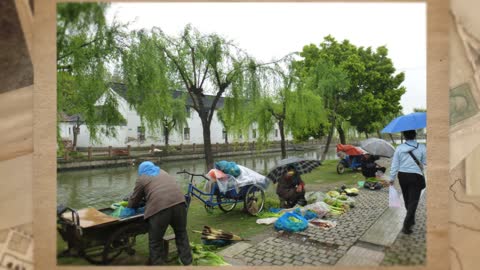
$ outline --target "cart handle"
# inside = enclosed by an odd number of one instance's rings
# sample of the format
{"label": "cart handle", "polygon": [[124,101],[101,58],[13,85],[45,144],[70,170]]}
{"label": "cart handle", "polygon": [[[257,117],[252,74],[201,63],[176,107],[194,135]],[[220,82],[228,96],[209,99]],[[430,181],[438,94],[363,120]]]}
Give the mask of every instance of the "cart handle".
{"label": "cart handle", "polygon": [[75,209],[61,205],[62,206],[57,207],[57,217],[60,219],[65,220],[62,216],[65,212],[70,211],[72,216],[72,221],[74,224],[77,230],[79,231],[80,235],[82,235],[82,231],[80,225],[80,219],[78,213]]}
{"label": "cart handle", "polygon": [[193,177],[194,176],[198,176],[203,178],[207,180],[209,180],[205,175],[201,174],[194,174],[189,172],[184,169],[184,170],[178,172],[175,174],[187,174]]}

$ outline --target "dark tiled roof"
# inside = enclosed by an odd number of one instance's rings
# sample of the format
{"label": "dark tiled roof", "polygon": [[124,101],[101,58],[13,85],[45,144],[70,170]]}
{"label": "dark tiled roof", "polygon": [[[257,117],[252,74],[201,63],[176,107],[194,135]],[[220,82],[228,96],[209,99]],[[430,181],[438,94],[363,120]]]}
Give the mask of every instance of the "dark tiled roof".
{"label": "dark tiled roof", "polygon": [[62,112],[60,113],[61,121],[64,122],[72,122],[76,123],[77,121],[78,120],[83,121],[82,117],[78,114],[70,115],[65,114],[67,113]]}
{"label": "dark tiled roof", "polygon": [[[126,85],[122,83],[112,83],[111,86],[112,90],[119,94],[122,97],[126,99],[126,95],[127,89]],[[180,97],[182,94],[186,94],[187,98],[186,101],[186,105],[192,107],[193,107],[193,103],[189,95],[184,91],[177,90],[173,92],[173,97],[176,98]],[[206,108],[210,108],[212,104],[215,97],[216,96],[210,95],[205,95],[204,105]],[[222,108],[224,105],[224,97],[220,97],[216,105],[216,109]]]}

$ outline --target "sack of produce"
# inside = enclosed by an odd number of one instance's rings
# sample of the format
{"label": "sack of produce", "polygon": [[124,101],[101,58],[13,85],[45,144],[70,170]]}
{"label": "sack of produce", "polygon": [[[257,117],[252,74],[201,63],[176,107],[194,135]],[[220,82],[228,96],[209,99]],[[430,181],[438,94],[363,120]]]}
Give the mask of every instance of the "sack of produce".
{"label": "sack of produce", "polygon": [[128,206],[128,201],[120,201],[122,202],[113,203],[110,207],[110,208],[115,210],[116,209],[121,206],[126,207]]}
{"label": "sack of produce", "polygon": [[378,182],[371,182],[367,181],[366,183],[365,181],[364,188],[374,190],[378,190],[382,188],[384,186]]}
{"label": "sack of produce", "polygon": [[334,221],[325,220],[321,219],[312,219],[314,220],[310,220],[309,223],[310,226],[317,227],[322,229],[327,230],[336,226],[336,222]]}
{"label": "sack of produce", "polygon": [[278,217],[268,217],[270,218],[265,218],[257,219],[256,222],[258,224],[263,224],[268,225],[272,224],[278,220]]}
{"label": "sack of produce", "polygon": [[121,206],[119,206],[112,212],[111,216],[121,218],[125,218],[136,215],[137,214],[136,209],[132,208],[125,207]]}
{"label": "sack of produce", "polygon": [[341,194],[337,191],[332,191],[334,190],[327,192],[327,195],[331,197],[331,198],[335,198],[339,196]]}
{"label": "sack of produce", "polygon": [[305,209],[304,207],[300,208],[296,208],[294,211],[294,213],[296,213],[302,216],[307,220],[310,220],[318,217],[318,214],[313,211],[309,209]]}
{"label": "sack of produce", "polygon": [[281,230],[289,232],[296,232],[305,230],[308,226],[308,221],[302,216],[296,213],[292,212],[288,212],[284,214],[275,222],[274,226],[276,230]]}
{"label": "sack of produce", "polygon": [[241,174],[240,168],[238,166],[235,162],[231,162],[223,160],[215,163],[215,168],[222,171],[227,174],[237,177]]}
{"label": "sack of produce", "polygon": [[325,216],[329,211],[328,205],[322,201],[323,202],[317,202],[305,206],[304,209],[310,210],[316,213],[320,218]]}
{"label": "sack of produce", "polygon": [[326,194],[318,191],[310,191],[305,193],[305,197],[308,203],[312,203],[319,202],[324,200],[326,196]]}

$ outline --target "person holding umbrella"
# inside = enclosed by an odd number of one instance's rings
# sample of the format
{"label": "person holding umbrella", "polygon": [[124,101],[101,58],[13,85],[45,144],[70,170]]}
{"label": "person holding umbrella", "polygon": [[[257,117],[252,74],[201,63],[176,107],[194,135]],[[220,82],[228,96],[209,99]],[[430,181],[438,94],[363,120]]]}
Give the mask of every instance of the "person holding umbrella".
{"label": "person holding umbrella", "polygon": [[276,192],[279,197],[281,206],[283,208],[291,208],[297,204],[306,205],[305,192],[305,185],[299,175],[312,172],[311,171],[322,164],[319,160],[306,159],[295,157],[290,157],[285,159],[278,161],[277,165],[271,170],[267,176],[267,179],[271,180],[274,184],[278,183]]}
{"label": "person holding umbrella", "polygon": [[293,207],[297,204],[302,206],[306,205],[305,192],[305,184],[302,180],[299,174],[293,165],[289,165],[286,172],[283,177],[279,179],[277,187],[276,192],[279,197],[280,201],[280,208],[289,208]]}
{"label": "person holding umbrella", "polygon": [[402,133],[406,140],[405,142],[397,147],[393,156],[390,172],[390,185],[393,185],[397,175],[402,192],[407,212],[403,224],[402,232],[406,234],[410,234],[413,232],[411,228],[415,223],[415,214],[420,198],[421,192],[426,186],[426,184],[423,172],[423,166],[426,165],[426,148],[424,144],[419,144],[416,140],[416,130],[407,130],[402,132]]}

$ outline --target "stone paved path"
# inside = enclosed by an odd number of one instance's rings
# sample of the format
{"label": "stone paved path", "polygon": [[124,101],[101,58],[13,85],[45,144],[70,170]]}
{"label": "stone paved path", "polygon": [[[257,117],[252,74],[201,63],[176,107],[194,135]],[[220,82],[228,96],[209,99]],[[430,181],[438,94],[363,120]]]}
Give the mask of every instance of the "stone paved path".
{"label": "stone paved path", "polygon": [[[322,230],[311,226],[305,231],[293,234],[287,233],[277,233],[270,227],[266,228],[266,233],[270,236],[258,241],[252,241],[251,245],[247,246],[242,249],[236,249],[234,253],[224,252],[225,259],[235,265],[253,265],[257,266],[266,265],[296,266],[307,265],[351,265],[357,263],[364,265],[401,265],[422,264],[425,259],[425,205],[423,200],[417,213],[417,225],[414,234],[408,236],[399,234],[392,246],[388,247],[377,244],[369,243],[362,241],[370,237],[362,238],[372,228],[379,230],[373,226],[384,214],[388,216],[388,188],[380,191],[361,190],[360,194],[356,197],[356,206],[347,213],[336,218],[337,226],[329,230]],[[395,222],[399,223],[402,219],[396,218]],[[400,228],[397,223],[394,227]],[[387,242],[391,245],[392,239]]]}
{"label": "stone paved path", "polygon": [[417,209],[416,218],[416,224],[413,228],[414,232],[410,235],[407,235],[400,233],[392,246],[386,249],[384,259],[381,265],[389,266],[392,265],[421,265],[425,264],[426,260],[426,192],[421,196],[421,200]]}

